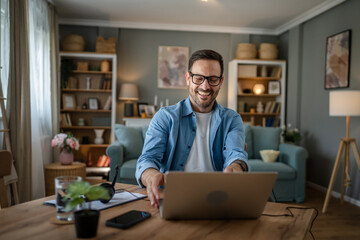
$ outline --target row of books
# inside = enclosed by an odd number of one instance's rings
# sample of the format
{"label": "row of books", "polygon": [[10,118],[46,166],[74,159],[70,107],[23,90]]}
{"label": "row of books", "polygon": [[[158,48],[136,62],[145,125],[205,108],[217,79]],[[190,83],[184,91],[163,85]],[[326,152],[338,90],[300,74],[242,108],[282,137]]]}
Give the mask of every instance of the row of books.
{"label": "row of books", "polygon": [[281,102],[271,101],[267,101],[269,102],[266,102],[264,110],[264,113],[280,113],[281,106]]}
{"label": "row of books", "polygon": [[100,82],[99,89],[112,89],[112,82],[111,75],[102,75],[101,81]]}
{"label": "row of books", "polygon": [[60,117],[61,117],[61,126],[63,126],[67,127],[72,126],[70,115],[69,113],[62,113]]}
{"label": "row of books", "polygon": [[101,155],[98,160],[96,166],[99,167],[109,167],[110,161],[110,157],[106,155]]}
{"label": "row of books", "polygon": [[280,124],[280,118],[276,117],[268,117],[266,120],[265,128],[266,127],[278,127]]}

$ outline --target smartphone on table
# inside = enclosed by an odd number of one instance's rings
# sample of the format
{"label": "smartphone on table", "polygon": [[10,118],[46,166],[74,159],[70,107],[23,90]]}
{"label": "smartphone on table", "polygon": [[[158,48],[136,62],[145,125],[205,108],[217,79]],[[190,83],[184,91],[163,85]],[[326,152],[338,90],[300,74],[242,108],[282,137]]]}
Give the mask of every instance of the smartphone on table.
{"label": "smartphone on table", "polygon": [[126,229],[142,221],[151,217],[151,215],[149,212],[134,210],[130,210],[132,211],[129,211],[116,217],[110,219],[105,222],[105,225],[110,227],[114,227],[122,229]]}

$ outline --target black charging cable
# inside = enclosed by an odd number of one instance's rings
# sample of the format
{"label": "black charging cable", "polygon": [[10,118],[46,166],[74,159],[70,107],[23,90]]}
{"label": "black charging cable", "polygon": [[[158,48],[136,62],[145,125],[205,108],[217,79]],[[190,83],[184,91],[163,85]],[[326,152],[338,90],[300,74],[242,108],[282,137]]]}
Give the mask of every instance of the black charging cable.
{"label": "black charging cable", "polygon": [[[316,208],[312,207],[297,207],[289,206],[285,209],[290,213],[288,214],[281,214],[277,215],[269,214],[262,214],[262,216],[275,217],[294,217],[294,215],[290,209],[295,209],[308,210],[312,209],[315,210],[316,214],[311,223],[309,230],[309,232],[313,239],[315,240],[315,238],[312,232],[312,228],[313,224],[318,216],[319,214],[318,210]],[[272,193],[275,200],[275,202],[277,202],[275,194],[273,190],[272,189]]]}

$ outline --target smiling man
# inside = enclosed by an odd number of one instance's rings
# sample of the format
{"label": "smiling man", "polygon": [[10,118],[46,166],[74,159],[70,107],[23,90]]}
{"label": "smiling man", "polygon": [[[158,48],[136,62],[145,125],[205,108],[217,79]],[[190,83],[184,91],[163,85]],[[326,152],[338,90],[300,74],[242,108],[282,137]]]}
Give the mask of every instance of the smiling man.
{"label": "smiling man", "polygon": [[224,81],[223,70],[224,69],[222,55],[212,50],[200,50],[193,53],[189,60],[188,69],[186,76],[187,85],[189,90],[189,97],[174,105],[162,108],[155,114],[148,128],[142,153],[138,160],[136,170],[136,177],[139,185],[146,188],[152,206],[158,207],[160,198],[158,188],[165,183],[164,172],[169,171],[208,172],[213,171],[236,172],[248,171],[247,154],[245,150],[245,137],[242,119],[239,114],[232,110],[222,107],[217,103],[216,98]]}

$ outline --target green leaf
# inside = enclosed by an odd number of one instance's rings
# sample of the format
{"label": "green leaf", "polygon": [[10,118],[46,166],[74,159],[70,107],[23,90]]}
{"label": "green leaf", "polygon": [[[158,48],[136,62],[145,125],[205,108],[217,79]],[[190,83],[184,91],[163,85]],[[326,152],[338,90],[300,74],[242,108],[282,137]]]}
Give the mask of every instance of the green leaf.
{"label": "green leaf", "polygon": [[78,182],[74,182],[68,186],[70,187],[67,188],[67,192],[70,198],[72,198],[81,195],[85,195],[89,192],[90,188],[90,184],[87,182],[82,181]]}
{"label": "green leaf", "polygon": [[64,209],[66,212],[71,211],[78,205],[82,204],[85,200],[85,199],[81,197],[76,197],[78,198],[74,198],[69,202],[67,203],[65,209]]}
{"label": "green leaf", "polygon": [[88,192],[87,191],[86,197],[88,200],[89,201],[99,200],[100,199],[109,200],[110,198],[108,191],[106,188],[99,186],[92,186]]}

